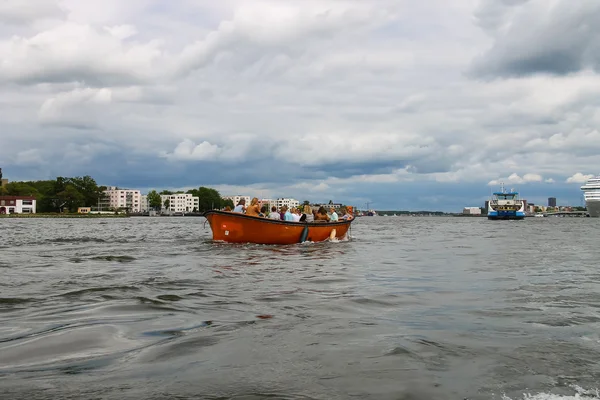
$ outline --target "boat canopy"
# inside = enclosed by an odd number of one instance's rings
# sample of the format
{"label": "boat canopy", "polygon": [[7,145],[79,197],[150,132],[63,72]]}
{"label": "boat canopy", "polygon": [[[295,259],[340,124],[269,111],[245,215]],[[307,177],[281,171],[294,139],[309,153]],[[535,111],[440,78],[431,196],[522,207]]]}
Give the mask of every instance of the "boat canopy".
{"label": "boat canopy", "polygon": [[497,196],[514,197],[518,195],[518,192],[507,192],[509,193],[503,192],[494,192],[493,195]]}

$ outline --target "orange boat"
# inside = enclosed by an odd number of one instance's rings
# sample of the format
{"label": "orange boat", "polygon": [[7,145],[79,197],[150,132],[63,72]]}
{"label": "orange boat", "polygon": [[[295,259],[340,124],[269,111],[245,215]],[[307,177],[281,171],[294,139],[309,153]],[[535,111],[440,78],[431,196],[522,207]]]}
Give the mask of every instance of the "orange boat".
{"label": "orange boat", "polygon": [[203,213],[209,223],[213,234],[213,240],[218,240],[235,243],[278,244],[283,245],[301,243],[305,241],[320,242],[332,238],[342,239],[348,231],[353,219],[334,222],[294,222],[277,220],[224,211],[211,210]]}

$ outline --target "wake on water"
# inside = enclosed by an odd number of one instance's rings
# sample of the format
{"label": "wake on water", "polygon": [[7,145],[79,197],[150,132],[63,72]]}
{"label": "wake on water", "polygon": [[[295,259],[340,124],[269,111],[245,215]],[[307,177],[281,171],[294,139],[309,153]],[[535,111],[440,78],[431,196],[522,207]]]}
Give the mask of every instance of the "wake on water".
{"label": "wake on water", "polygon": [[586,390],[578,386],[572,386],[576,393],[573,395],[561,395],[542,393],[533,395],[525,393],[522,398],[512,398],[505,395],[502,398],[502,400],[600,400],[600,393],[598,389],[590,390]]}

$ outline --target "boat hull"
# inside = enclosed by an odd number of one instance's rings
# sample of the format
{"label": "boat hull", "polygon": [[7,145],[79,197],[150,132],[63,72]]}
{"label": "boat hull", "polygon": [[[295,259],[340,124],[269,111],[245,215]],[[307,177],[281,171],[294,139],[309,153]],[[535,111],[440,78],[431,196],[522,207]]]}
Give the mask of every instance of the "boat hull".
{"label": "boat hull", "polygon": [[339,239],[344,238],[353,220],[328,223],[307,223],[283,221],[245,215],[245,214],[212,210],[204,214],[211,227],[213,239],[233,243],[245,243],[286,245],[300,243],[304,241],[321,242],[331,238],[335,229],[334,238]]}
{"label": "boat hull", "polygon": [[600,200],[587,200],[586,203],[586,208],[588,213],[590,217],[596,217],[596,218],[600,217]]}
{"label": "boat hull", "polygon": [[499,214],[493,215],[488,215],[488,220],[520,220],[525,218],[525,215],[516,213],[517,214],[503,214],[497,215]]}

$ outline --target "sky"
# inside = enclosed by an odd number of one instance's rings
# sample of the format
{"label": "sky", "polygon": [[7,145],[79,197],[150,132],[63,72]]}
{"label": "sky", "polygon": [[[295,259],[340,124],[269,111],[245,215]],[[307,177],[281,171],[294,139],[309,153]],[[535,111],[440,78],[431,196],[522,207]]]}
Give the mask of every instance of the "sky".
{"label": "sky", "polygon": [[596,0],[307,0],[127,0],[5,0],[0,3],[0,166],[9,180],[33,180],[90,175],[100,184],[139,189],[186,189],[202,186],[217,188],[223,196],[240,194],[267,198],[288,197],[316,202],[332,201],[383,210],[435,210],[459,212],[466,206],[480,206],[502,182],[532,203],[545,204],[548,197],[557,197],[559,205],[583,205],[580,186],[591,175],[600,174],[600,3]]}

